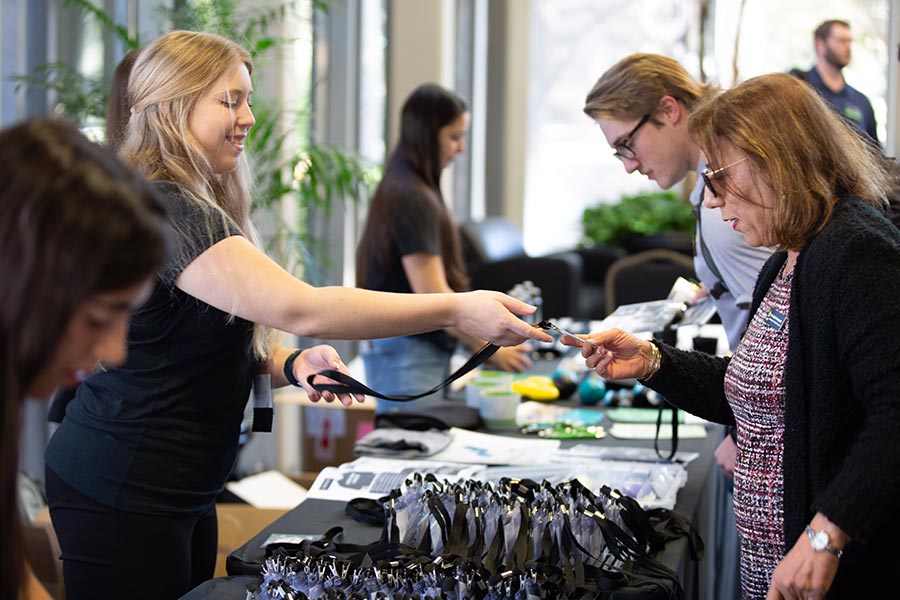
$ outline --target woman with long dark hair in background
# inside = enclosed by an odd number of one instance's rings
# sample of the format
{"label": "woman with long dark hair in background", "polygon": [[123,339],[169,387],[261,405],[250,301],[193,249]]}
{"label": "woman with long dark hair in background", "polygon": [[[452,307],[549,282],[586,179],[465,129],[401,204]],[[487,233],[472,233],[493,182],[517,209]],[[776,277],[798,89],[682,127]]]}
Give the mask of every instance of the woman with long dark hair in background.
{"label": "woman with long dark hair in background", "polygon": [[[357,252],[357,286],[373,290],[421,294],[467,291],[469,284],[465,271],[458,227],[444,200],[440,186],[441,173],[465,147],[464,139],[469,126],[470,116],[466,103],[458,95],[435,84],[424,84],[415,89],[404,103],[401,115],[400,141],[390,156],[384,175],[371,201],[367,221]],[[363,352],[368,386],[387,394],[412,394],[432,388],[448,377],[450,361],[458,340],[475,350],[485,342],[457,329],[449,328],[416,335],[373,340]],[[501,348],[491,359],[494,364],[507,371],[522,371],[531,365],[529,345]],[[378,399],[377,412],[393,408],[423,407],[441,401],[441,394],[437,393],[407,404]]]}

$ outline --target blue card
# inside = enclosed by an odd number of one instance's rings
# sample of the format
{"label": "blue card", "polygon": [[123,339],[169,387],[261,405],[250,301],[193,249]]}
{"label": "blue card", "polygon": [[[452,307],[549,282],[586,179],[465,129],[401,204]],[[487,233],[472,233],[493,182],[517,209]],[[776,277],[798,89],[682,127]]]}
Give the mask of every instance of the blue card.
{"label": "blue card", "polygon": [[786,320],[786,315],[774,309],[771,309],[766,316],[765,323],[770,327],[776,331],[780,331],[783,327]]}

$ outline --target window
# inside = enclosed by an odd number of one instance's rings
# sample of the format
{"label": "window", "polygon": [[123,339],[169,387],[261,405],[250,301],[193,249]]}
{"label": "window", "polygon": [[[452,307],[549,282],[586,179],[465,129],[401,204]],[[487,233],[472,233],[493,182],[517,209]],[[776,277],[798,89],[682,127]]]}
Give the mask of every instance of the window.
{"label": "window", "polygon": [[[656,186],[638,174],[627,175],[595,124],[582,112],[583,100],[599,76],[619,59],[633,52],[655,52],[674,57],[699,77],[699,3],[673,0],[647,0],[643,2],[578,0],[532,0],[529,57],[525,219],[525,243],[530,253],[541,253],[570,246],[580,238],[580,217],[584,207],[599,202],[615,202],[623,195]],[[871,99],[879,126],[879,137],[884,142],[887,111],[888,0],[805,0],[793,3],[789,12],[779,0],[759,0],[747,3],[743,15],[738,14],[740,3],[712,0],[706,32],[707,47],[704,66],[708,80],[727,86],[735,81],[732,64],[739,21],[740,27],[737,61],[739,80],[771,71],[786,71],[793,67],[809,68],[814,62],[813,29],[827,17],[849,20],[854,40],[852,61],[845,71],[847,81]],[[553,219],[543,218],[552,210]]]}
{"label": "window", "polygon": [[816,63],[813,31],[823,21],[833,18],[850,22],[853,39],[851,62],[843,71],[847,83],[865,94],[872,103],[878,125],[879,139],[884,143],[886,136],[887,110],[887,67],[889,63],[888,26],[889,0],[807,0],[786,11],[783,3],[776,0],[758,0],[747,3],[742,16],[734,3],[721,2],[717,3],[713,19],[716,40],[714,48],[716,60],[711,78],[727,88],[735,82],[732,65],[735,52],[735,38],[740,17],[740,40],[738,48],[738,79],[743,80],[756,75],[774,71],[786,72],[792,68],[807,70]]}

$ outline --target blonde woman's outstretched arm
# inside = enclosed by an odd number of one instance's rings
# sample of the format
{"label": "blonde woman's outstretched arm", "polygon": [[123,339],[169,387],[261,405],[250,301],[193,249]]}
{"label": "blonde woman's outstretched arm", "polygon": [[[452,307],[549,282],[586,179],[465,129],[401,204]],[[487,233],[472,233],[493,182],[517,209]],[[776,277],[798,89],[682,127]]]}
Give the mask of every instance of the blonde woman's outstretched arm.
{"label": "blonde woman's outstretched arm", "polygon": [[[413,292],[417,294],[438,293],[454,293],[447,280],[442,258],[438,254],[418,253],[406,255],[402,259],[402,265]],[[526,343],[515,346],[501,348],[490,358],[490,363],[506,371],[521,372],[526,370],[533,365],[530,356],[532,347]],[[484,340],[476,336],[467,335],[458,328],[447,328],[447,331],[474,351],[484,344]]]}
{"label": "blonde woman's outstretched arm", "polygon": [[465,334],[506,346],[519,344],[529,338],[549,343],[553,339],[541,330],[532,327],[516,316],[530,314],[535,308],[501,293],[485,291],[433,294],[396,294],[333,286],[316,288],[294,277],[241,236],[231,236],[213,245],[190,263],[176,279],[176,285],[185,292],[214,307],[247,320],[306,337],[329,339],[366,339],[404,335],[455,327]]}

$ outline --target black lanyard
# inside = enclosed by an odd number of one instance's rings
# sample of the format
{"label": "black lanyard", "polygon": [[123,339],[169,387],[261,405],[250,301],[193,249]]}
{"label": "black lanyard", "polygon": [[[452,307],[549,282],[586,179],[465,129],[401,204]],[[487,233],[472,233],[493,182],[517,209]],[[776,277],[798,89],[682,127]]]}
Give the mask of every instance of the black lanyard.
{"label": "black lanyard", "polygon": [[659,411],[657,416],[656,429],[654,441],[654,448],[658,456],[665,460],[672,461],[678,449],[678,434],[679,416],[677,407],[670,405],[670,409],[672,414],[671,433],[671,448],[667,457],[663,457],[659,447],[659,439],[662,422],[663,411],[666,410],[666,406],[667,402],[663,402],[659,407]]}
{"label": "black lanyard", "polygon": [[[497,345],[487,343],[464,364],[446,379],[432,389],[416,394],[388,395],[373,390],[352,377],[339,371],[330,369],[311,375],[307,379],[308,384],[317,391],[322,392],[327,391],[336,394],[362,394],[380,399],[403,402],[411,401],[434,393],[441,390],[482,364],[492,356],[499,349]],[[339,383],[314,383],[313,379],[318,376],[327,377]]]}

